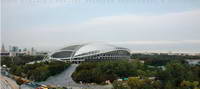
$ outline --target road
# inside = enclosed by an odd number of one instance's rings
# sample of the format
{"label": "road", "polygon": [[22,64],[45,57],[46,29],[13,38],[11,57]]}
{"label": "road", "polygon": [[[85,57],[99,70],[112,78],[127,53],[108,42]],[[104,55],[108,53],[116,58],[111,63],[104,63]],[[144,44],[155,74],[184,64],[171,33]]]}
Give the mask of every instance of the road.
{"label": "road", "polygon": [[55,76],[53,76],[47,79],[46,81],[40,82],[38,83],[41,84],[50,85],[54,85],[60,87],[66,87],[76,89],[86,88],[89,89],[111,89],[112,87],[112,85],[100,86],[102,85],[88,85],[78,84],[73,81],[71,77],[72,74],[75,70],[78,65],[79,64],[72,64],[70,67],[60,74],[59,74]]}
{"label": "road", "polygon": [[71,76],[74,71],[78,65],[79,64],[72,64],[70,67],[60,74],[50,77],[45,81],[39,83],[39,84],[43,84],[48,85],[48,84],[60,86],[67,85],[67,86],[72,85],[76,85],[76,83],[72,80]]}
{"label": "road", "polygon": [[19,89],[19,87],[14,80],[11,79],[5,76],[1,75],[0,76],[0,81],[1,79],[0,83],[0,87],[1,85],[0,89]]}

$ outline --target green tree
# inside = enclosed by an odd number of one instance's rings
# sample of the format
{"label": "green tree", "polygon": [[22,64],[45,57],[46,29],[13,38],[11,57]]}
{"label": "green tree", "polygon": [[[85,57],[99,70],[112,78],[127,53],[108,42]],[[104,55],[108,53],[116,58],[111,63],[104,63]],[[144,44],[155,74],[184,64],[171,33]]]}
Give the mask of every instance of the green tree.
{"label": "green tree", "polygon": [[126,82],[121,81],[117,81],[115,80],[112,84],[114,89],[129,89],[129,87]]}
{"label": "green tree", "polygon": [[155,82],[154,80],[152,84],[154,88],[155,89],[161,89],[162,85],[162,84],[159,80],[155,80]]}
{"label": "green tree", "polygon": [[138,78],[134,77],[130,78],[129,77],[128,84],[131,89],[141,89],[144,84],[144,82]]}
{"label": "green tree", "polygon": [[175,86],[169,81],[165,83],[164,89],[175,89]]}

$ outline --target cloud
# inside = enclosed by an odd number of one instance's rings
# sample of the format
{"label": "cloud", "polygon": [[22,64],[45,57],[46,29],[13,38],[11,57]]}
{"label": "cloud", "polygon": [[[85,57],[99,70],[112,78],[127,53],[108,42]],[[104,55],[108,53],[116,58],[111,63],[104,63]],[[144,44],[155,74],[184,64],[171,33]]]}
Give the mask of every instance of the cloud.
{"label": "cloud", "polygon": [[200,10],[194,10],[194,11],[166,14],[162,15],[146,16],[138,16],[133,14],[118,16],[110,16],[94,18],[87,21],[83,23],[72,25],[65,29],[63,29],[63,32],[68,32],[68,29],[72,30],[78,34],[81,38],[85,38],[89,40],[97,40],[101,39],[107,41],[121,41],[142,40],[199,40],[200,36],[199,34],[200,32],[200,17],[199,19],[200,14]]}
{"label": "cloud", "polygon": [[200,40],[188,40],[174,41],[161,40],[159,41],[131,41],[117,42],[111,42],[109,43],[114,44],[129,45],[170,45],[185,44],[199,44],[200,46]]}
{"label": "cloud", "polygon": [[[101,41],[116,44],[122,44],[126,45],[127,44],[132,45],[130,44],[143,45],[141,44],[147,45],[169,45],[191,44],[200,45],[200,17],[199,19],[200,14],[200,10],[195,10],[193,11],[177,13],[173,13],[160,15],[144,16],[140,16],[132,14],[129,14],[117,16],[109,16],[93,18],[81,23],[69,24],[60,24],[36,27],[30,29],[10,30],[9,31],[3,30],[3,41],[5,41],[9,44],[14,44],[18,45],[20,44],[31,45],[35,45],[40,46],[40,44],[46,46],[50,45],[53,46],[59,46],[64,45],[68,42],[84,42]],[[197,46],[188,45],[188,48],[200,50]]]}
{"label": "cloud", "polygon": [[[94,18],[82,24],[83,27],[94,27],[98,29],[97,27],[103,27],[120,28],[118,27],[129,28],[128,30],[134,28],[138,28],[140,29],[139,30],[145,28],[145,30],[149,30],[145,27],[156,28],[158,29],[156,30],[166,30],[164,29],[158,28],[161,27],[174,26],[181,27],[181,24],[184,28],[184,25],[189,26],[194,26],[198,28],[199,28],[199,24],[200,18],[199,19],[200,14],[200,10],[195,10],[193,11],[184,12],[178,13],[171,13],[162,15],[144,16],[140,16],[132,14],[117,16],[112,16],[100,17]],[[174,29],[172,30],[176,30],[178,29]],[[104,29],[106,30],[110,29],[108,28],[109,29]],[[127,30],[126,29],[122,29],[124,30]],[[137,30],[138,30],[138,29],[134,29]],[[152,30],[154,29],[149,29]],[[102,30],[104,30],[103,28]],[[168,30],[170,30],[169,28]],[[126,27],[127,26],[129,27]],[[120,29],[122,30],[121,28]]]}

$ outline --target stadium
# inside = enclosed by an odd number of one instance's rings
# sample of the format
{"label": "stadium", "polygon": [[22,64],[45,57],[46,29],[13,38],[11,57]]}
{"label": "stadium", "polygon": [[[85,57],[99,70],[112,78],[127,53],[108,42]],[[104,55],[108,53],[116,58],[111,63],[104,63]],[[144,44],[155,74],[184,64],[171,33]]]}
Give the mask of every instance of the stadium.
{"label": "stadium", "polygon": [[112,60],[129,59],[130,57],[130,53],[129,49],[115,46],[114,45],[99,43],[88,43],[86,44],[79,44],[67,46],[61,49],[50,54],[49,58],[53,60],[59,60],[68,62],[77,63],[83,62],[86,61],[108,61]]}

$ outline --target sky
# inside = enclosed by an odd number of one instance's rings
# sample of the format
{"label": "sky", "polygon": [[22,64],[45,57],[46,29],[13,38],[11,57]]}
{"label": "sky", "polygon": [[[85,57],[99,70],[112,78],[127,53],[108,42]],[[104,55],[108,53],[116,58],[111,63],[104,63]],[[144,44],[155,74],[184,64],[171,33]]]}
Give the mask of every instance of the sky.
{"label": "sky", "polygon": [[147,51],[166,52],[200,52],[200,0],[1,0],[1,42],[6,46],[18,46],[22,48],[29,48],[33,47],[40,51],[47,50],[55,50],[57,49],[73,43],[81,43],[94,42],[107,43],[128,48],[134,51],[142,51],[149,52]]}

